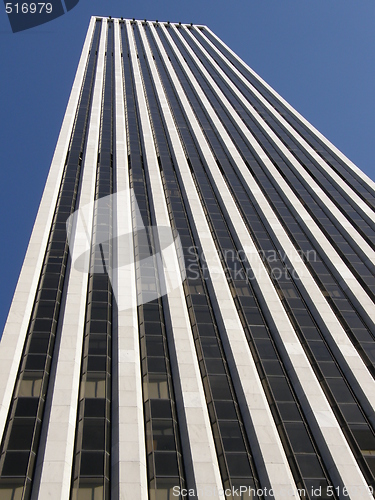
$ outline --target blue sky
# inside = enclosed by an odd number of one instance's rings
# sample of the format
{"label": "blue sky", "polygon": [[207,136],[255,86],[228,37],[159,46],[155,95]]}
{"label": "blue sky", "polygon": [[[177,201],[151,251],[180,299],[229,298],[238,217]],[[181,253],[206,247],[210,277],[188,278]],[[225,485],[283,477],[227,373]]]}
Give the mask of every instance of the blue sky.
{"label": "blue sky", "polygon": [[176,21],[206,24],[303,115],[375,181],[375,91],[375,2],[370,0],[191,0],[184,2],[176,0],[153,1],[147,0],[80,0],[79,4],[67,14],[49,23],[27,31],[13,34],[4,10],[0,14],[0,214],[1,245],[0,250],[0,333],[4,325],[22,264],[53,154],[90,16],[95,15],[165,21]]}

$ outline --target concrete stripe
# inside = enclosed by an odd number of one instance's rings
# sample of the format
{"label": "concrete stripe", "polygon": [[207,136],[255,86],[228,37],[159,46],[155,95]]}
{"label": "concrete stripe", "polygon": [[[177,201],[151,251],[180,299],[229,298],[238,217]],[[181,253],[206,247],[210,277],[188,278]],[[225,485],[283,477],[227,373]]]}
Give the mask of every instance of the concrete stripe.
{"label": "concrete stripe", "polygon": [[[46,500],[52,498],[58,500],[68,500],[70,495],[73,455],[75,436],[82,350],[85,318],[88,274],[77,270],[73,266],[70,270],[69,279],[65,297],[65,307],[62,319],[60,351],[57,361],[55,381],[50,409],[47,401],[45,410],[50,412],[43,465],[39,464],[41,468],[41,476],[38,500]],[[90,119],[88,127],[88,135],[86,152],[83,164],[83,171],[79,203],[79,207],[94,201],[102,97],[105,49],[107,30],[107,20],[102,18],[102,26]],[[82,241],[82,235],[76,230],[74,238],[73,250],[75,254],[79,254],[79,249],[86,250],[87,241]],[[87,220],[87,227],[91,230],[93,219],[92,211]]]}
{"label": "concrete stripe", "polygon": [[[176,360],[171,356],[172,374],[179,377],[179,381],[181,388],[181,394],[176,393],[176,403],[178,414],[185,413],[187,437],[183,435],[183,427],[179,418],[179,427],[181,432],[182,450],[185,464],[187,485],[194,484],[196,489],[203,492],[198,495],[201,500],[208,498],[206,491],[207,487],[218,489],[222,488],[220,476],[202,383],[182,284],[181,282],[178,287],[168,293],[167,300],[172,330],[174,348],[176,355]],[[150,182],[156,225],[170,227],[170,223],[154,145],[152,132],[145,100],[135,47],[132,27],[127,23],[130,42],[130,51],[132,59],[138,105],[142,130],[142,137],[148,176]],[[181,276],[177,254],[174,250],[169,256],[176,276]],[[146,42],[150,62],[153,62]],[[142,25],[138,22],[141,32],[143,32]],[[191,471],[189,456],[191,452]]]}
{"label": "concrete stripe", "polygon": [[[257,469],[262,485],[271,485],[275,493],[275,498],[283,498],[286,490],[291,491],[295,488],[294,481],[290,472],[286,457],[256,370],[255,364],[250,352],[221,264],[188,164],[172,116],[172,112],[165,102],[165,96],[159,94],[164,116],[172,143],[180,180],[184,188],[186,198],[196,230],[195,238],[199,238],[206,262],[219,309],[215,312],[222,320],[221,336],[228,360],[234,360],[230,364],[230,369],[240,404],[245,425],[251,444]],[[175,86],[191,125],[195,133],[200,136],[200,144],[207,150],[207,145],[203,143],[203,137],[184,91],[157,35],[157,29],[150,27],[156,38],[156,42],[164,60],[169,74]]]}
{"label": "concrete stripe", "polygon": [[[142,388],[139,343],[136,285],[133,244],[132,239],[116,239],[117,246],[114,245],[114,263],[112,284],[117,304],[117,310],[114,317],[113,340],[113,362],[117,361],[117,365],[113,365],[113,380],[117,379],[116,395],[113,391],[112,412],[113,417],[112,428],[113,455],[112,460],[112,492],[113,498],[125,499],[129,496],[135,500],[147,500],[148,496]],[[115,197],[114,216],[114,234],[119,236],[132,234],[132,214],[130,194],[127,145],[125,121],[124,92],[119,20],[115,20],[115,107],[116,129],[116,181],[117,193]],[[130,262],[130,265],[118,267],[117,262]]]}

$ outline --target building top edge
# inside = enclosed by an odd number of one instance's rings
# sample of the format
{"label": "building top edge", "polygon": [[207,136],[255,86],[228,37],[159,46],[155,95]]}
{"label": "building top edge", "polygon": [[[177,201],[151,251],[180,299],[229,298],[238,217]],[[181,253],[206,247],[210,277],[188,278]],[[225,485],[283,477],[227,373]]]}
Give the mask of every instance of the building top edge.
{"label": "building top edge", "polygon": [[146,23],[155,24],[168,24],[178,26],[193,26],[201,28],[207,28],[207,26],[202,24],[196,23],[171,22],[169,21],[150,20],[146,19],[125,18],[121,17],[101,16],[95,16],[95,15],[91,17],[98,20],[103,19],[112,20],[125,21]]}

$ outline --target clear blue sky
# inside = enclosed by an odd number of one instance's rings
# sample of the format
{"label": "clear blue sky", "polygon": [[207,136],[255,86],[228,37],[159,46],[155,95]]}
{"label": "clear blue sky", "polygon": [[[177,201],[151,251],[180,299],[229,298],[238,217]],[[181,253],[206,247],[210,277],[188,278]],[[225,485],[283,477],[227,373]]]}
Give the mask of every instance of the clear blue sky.
{"label": "clear blue sky", "polygon": [[23,32],[12,34],[5,9],[0,13],[0,132],[0,238],[0,333],[6,319],[39,204],[72,84],[90,16],[95,15],[165,21],[180,21],[206,24],[301,113],[375,181],[375,4],[373,0],[191,0],[184,2],[180,0],[80,0],[79,4],[67,14],[45,25]]}

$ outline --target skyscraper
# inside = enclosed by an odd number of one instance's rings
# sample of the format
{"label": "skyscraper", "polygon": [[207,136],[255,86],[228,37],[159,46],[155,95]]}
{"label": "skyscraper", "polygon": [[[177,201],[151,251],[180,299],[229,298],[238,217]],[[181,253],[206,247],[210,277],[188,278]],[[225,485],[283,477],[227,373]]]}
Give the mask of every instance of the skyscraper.
{"label": "skyscraper", "polygon": [[90,24],[45,189],[0,346],[0,428],[2,436],[0,458],[0,500],[39,499],[83,500],[200,498],[371,498],[375,472],[375,323],[375,185],[295,111],[205,26],[99,18],[93,17]]}

